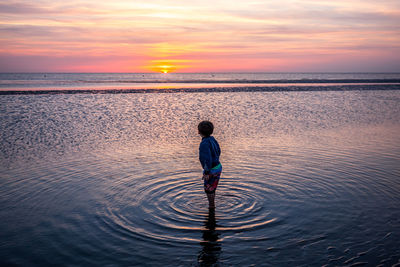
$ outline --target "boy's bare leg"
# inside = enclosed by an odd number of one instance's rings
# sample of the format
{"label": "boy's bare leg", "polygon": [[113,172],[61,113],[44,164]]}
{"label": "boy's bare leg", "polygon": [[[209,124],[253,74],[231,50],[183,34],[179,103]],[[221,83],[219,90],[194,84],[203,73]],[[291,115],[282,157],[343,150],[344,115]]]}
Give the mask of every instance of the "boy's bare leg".
{"label": "boy's bare leg", "polygon": [[209,208],[215,208],[215,192],[213,193],[207,193],[207,197],[209,202]]}

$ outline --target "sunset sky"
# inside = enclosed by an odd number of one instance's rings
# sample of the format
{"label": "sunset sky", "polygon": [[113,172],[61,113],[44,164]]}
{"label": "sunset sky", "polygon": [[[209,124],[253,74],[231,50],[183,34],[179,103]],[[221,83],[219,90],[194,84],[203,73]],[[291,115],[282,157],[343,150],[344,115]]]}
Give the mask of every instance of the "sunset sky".
{"label": "sunset sky", "polygon": [[150,72],[161,71],[196,72],[299,71],[321,71],[344,72],[353,71],[400,72],[400,0],[338,0],[334,1],[300,0],[258,0],[253,1],[185,0],[158,1],[154,0],[139,1],[117,0],[110,1],[74,0],[63,1],[53,0],[3,0],[0,4],[0,72]]}

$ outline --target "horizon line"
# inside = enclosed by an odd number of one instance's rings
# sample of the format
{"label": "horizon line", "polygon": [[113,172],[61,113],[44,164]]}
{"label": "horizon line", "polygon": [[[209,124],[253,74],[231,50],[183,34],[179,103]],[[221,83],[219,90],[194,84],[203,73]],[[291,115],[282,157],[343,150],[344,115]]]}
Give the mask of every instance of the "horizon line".
{"label": "horizon line", "polygon": [[383,71],[221,71],[199,72],[170,72],[166,73],[158,72],[59,72],[55,71],[45,72],[25,72],[21,71],[15,72],[1,72],[0,70],[0,74],[40,74],[44,73],[53,74],[106,74],[104,73],[111,74],[160,74],[164,75],[175,74],[214,74],[212,73],[219,74],[236,74],[259,73],[297,73],[301,74],[314,73],[322,73],[343,74],[351,73],[358,74],[400,74],[400,71],[387,72]]}

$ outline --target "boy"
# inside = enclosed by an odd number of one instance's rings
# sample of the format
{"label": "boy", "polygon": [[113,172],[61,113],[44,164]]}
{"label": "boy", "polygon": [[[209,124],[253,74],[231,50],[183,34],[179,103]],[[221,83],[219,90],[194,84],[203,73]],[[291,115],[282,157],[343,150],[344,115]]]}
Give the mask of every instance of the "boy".
{"label": "boy", "polygon": [[203,170],[204,189],[208,199],[209,203],[209,208],[214,210],[215,206],[215,193],[219,180],[222,170],[222,166],[219,160],[220,155],[221,151],[218,143],[212,135],[214,127],[210,121],[201,121],[198,126],[198,132],[202,138],[199,149],[199,157]]}

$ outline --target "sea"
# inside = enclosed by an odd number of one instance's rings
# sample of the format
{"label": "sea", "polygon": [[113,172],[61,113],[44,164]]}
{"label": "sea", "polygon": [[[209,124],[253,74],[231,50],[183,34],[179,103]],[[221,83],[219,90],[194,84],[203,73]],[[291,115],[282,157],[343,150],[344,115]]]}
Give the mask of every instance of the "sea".
{"label": "sea", "polygon": [[[155,73],[0,73],[0,265],[5,266],[367,266],[400,266],[400,73]],[[196,129],[201,120],[211,120],[215,127],[213,135],[220,144],[223,171],[216,195],[216,210],[209,210],[201,179],[202,171],[198,156],[198,149],[201,139]]]}
{"label": "sea", "polygon": [[362,90],[380,90],[397,89],[400,83],[400,73],[0,73],[0,94],[71,93],[75,91],[93,93],[131,93],[154,92],[202,92],[207,91],[211,92],[222,91],[267,91],[338,90],[359,90],[362,84]]}

